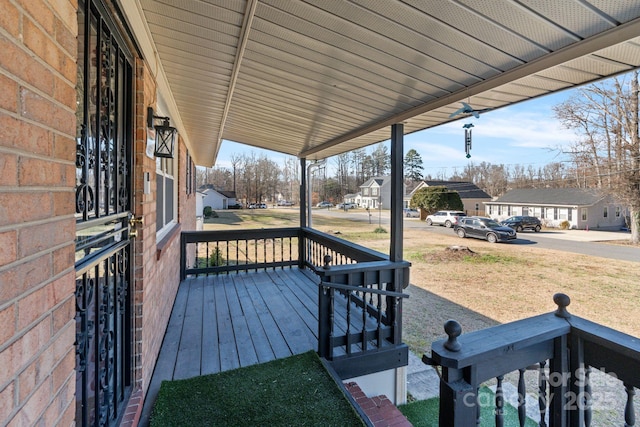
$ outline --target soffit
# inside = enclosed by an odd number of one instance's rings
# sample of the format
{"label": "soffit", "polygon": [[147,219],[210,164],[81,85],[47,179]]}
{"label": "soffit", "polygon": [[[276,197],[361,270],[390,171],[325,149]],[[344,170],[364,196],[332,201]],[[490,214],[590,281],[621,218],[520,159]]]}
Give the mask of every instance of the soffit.
{"label": "soffit", "polygon": [[133,29],[135,37],[149,39],[140,45],[160,82],[163,97],[169,100],[169,109],[198,164],[208,166],[214,164],[221,141],[225,139],[310,159],[323,158],[389,139],[391,124],[402,122],[406,134],[462,118],[449,118],[465,101],[477,109],[497,108],[614,75],[640,66],[640,3],[634,0],[491,1],[481,0],[384,0],[286,0],[135,0],[135,7],[122,4],[126,16],[139,10],[145,29]]}

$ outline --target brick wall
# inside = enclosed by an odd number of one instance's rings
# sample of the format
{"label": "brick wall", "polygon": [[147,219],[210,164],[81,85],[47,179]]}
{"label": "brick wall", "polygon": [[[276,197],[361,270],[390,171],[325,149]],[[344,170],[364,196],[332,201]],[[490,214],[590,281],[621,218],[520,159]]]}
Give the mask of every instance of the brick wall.
{"label": "brick wall", "polygon": [[74,239],[75,129],[76,36],[77,32],[75,1],[19,0],[0,0],[0,148],[0,425],[72,425],[74,421],[75,361]]}
{"label": "brick wall", "polygon": [[[134,375],[137,387],[145,391],[149,385],[167,325],[179,283],[180,238],[179,233],[183,230],[195,230],[195,194],[186,195],[186,148],[181,138],[177,147],[178,168],[174,176],[178,184],[178,223],[169,235],[161,241],[156,240],[156,160],[150,158],[145,154],[146,144],[146,112],[148,106],[156,107],[156,84],[151,72],[144,62],[139,60],[136,65],[136,108],[135,137],[136,177],[134,203],[134,213],[136,217],[144,217],[144,226],[140,228],[135,244],[135,329],[134,338],[135,360]],[[143,173],[149,173],[151,190],[149,194],[143,194]]]}

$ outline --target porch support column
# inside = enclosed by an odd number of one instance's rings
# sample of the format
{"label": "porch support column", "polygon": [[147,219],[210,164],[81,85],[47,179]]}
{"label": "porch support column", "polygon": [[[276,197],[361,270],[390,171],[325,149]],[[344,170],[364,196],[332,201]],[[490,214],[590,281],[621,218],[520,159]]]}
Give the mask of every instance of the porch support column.
{"label": "porch support column", "polygon": [[300,184],[299,195],[300,199],[299,202],[300,211],[299,209],[300,218],[299,223],[300,227],[307,227],[307,218],[306,214],[307,204],[307,181],[306,177],[307,173],[306,162],[306,158],[300,158]]}
{"label": "porch support column", "polygon": [[403,130],[404,126],[401,122],[391,126],[391,176],[390,223],[391,227],[390,246],[390,261],[395,262],[402,261],[403,257],[403,199],[404,195],[403,186]]}
{"label": "porch support column", "polygon": [[305,235],[301,228],[307,226],[307,217],[306,213],[307,207],[307,175],[306,158],[300,158],[300,177],[299,200],[299,218],[298,253],[298,268],[303,269],[305,265],[305,259],[306,255],[305,248],[306,245],[305,240]]}

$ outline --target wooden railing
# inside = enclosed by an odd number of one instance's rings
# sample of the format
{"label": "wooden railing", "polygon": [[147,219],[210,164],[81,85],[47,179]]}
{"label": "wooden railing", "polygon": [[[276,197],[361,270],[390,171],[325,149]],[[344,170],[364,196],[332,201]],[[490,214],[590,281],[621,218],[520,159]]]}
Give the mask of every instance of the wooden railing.
{"label": "wooden railing", "polygon": [[[409,262],[370,261],[355,264],[332,266],[329,256],[323,269],[316,272],[321,278],[319,289],[319,355],[330,361],[335,371],[344,378],[363,375],[377,371],[381,367],[389,369],[407,365],[408,360],[408,348],[402,341],[402,300],[409,296],[401,292],[408,280]],[[365,357],[369,363],[362,363]]]}
{"label": "wooden railing", "polygon": [[410,264],[406,262],[391,262],[386,255],[370,249],[312,229],[303,228],[183,232],[181,236],[181,280],[190,275],[226,274],[280,268],[306,268],[319,275],[319,309],[318,318],[319,354],[331,363],[335,371],[344,378],[348,378],[406,365],[408,361],[408,347],[402,343],[402,299],[408,296],[401,291],[408,285]]}
{"label": "wooden railing", "polygon": [[619,393],[626,400],[619,425],[635,426],[635,412],[633,399],[635,388],[640,386],[640,340],[636,338],[570,314],[567,309],[570,302],[569,297],[563,294],[555,294],[554,299],[559,308],[554,312],[462,335],[460,324],[451,320],[444,325],[449,338],[433,343],[431,356],[423,356],[424,363],[441,366],[440,399],[440,426],[476,426],[480,415],[480,406],[487,403],[478,401],[479,386],[489,380],[494,380],[496,387],[494,409],[496,426],[504,425],[504,376],[516,371],[519,425],[525,426],[526,402],[525,372],[533,367],[539,371],[535,392],[540,426],[562,427],[569,426],[590,426],[592,421],[596,396],[601,396],[603,392],[593,388],[592,378],[595,373],[620,380]]}

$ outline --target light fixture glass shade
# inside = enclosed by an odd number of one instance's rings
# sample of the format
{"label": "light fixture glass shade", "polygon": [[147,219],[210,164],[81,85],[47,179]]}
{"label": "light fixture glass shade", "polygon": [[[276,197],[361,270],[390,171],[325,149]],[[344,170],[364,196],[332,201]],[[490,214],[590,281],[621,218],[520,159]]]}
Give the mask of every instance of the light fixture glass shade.
{"label": "light fixture glass shade", "polygon": [[155,149],[154,154],[156,157],[173,158],[174,154],[175,140],[177,129],[170,126],[168,120],[165,120],[163,124],[155,126],[156,135],[155,138]]}

